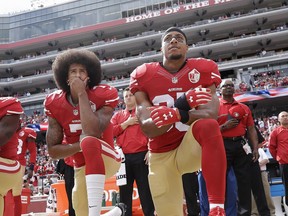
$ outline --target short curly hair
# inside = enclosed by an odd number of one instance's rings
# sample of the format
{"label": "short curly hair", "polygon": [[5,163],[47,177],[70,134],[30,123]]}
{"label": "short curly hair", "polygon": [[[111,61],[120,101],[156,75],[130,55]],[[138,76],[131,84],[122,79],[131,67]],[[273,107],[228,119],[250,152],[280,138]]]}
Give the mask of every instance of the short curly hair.
{"label": "short curly hair", "polygon": [[92,52],[84,49],[69,49],[58,55],[52,65],[52,70],[54,75],[54,79],[56,83],[57,87],[65,92],[70,92],[70,88],[67,82],[68,76],[69,68],[71,64],[79,64],[84,65],[86,69],[89,77],[88,87],[90,89],[100,83],[102,79],[102,74],[101,65],[99,60],[95,53]]}

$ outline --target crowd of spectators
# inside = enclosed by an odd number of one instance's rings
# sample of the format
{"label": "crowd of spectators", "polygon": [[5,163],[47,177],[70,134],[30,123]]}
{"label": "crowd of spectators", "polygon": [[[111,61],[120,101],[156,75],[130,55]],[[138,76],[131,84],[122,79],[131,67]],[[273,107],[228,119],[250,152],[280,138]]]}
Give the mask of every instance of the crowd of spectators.
{"label": "crowd of spectators", "polygon": [[260,90],[265,90],[274,89],[280,87],[287,87],[288,85],[288,75],[282,71],[276,70],[277,71],[272,71],[257,73],[251,74],[250,78],[249,83],[242,81],[237,84],[236,82],[235,85],[236,87],[235,92],[238,93],[243,93],[251,91],[252,92],[256,92]]}

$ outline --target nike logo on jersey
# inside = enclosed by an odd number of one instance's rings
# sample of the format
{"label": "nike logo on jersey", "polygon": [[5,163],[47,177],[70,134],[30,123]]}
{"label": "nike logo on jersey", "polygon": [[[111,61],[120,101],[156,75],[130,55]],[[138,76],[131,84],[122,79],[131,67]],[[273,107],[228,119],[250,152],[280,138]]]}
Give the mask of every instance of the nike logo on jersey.
{"label": "nike logo on jersey", "polygon": [[97,206],[98,205],[94,205],[90,206],[89,204],[89,208],[96,208]]}

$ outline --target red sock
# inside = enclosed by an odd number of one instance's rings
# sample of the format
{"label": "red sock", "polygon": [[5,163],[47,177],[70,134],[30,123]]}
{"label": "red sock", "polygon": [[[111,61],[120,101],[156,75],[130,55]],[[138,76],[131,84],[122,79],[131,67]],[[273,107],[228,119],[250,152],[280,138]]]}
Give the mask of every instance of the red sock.
{"label": "red sock", "polygon": [[195,123],[192,129],[195,138],[199,143],[202,147],[202,168],[203,176],[206,182],[208,197],[210,203],[224,204],[225,199],[226,177],[226,157],[224,145],[223,140],[221,133],[219,129],[219,125],[216,120],[212,119],[201,119]]}
{"label": "red sock", "polygon": [[22,208],[21,195],[17,196],[14,196],[14,204],[15,202],[14,209],[14,216],[21,216],[22,212]]}
{"label": "red sock", "polygon": [[14,215],[14,198],[12,194],[12,190],[9,190],[5,196],[4,199],[4,207],[3,216],[9,216]]}
{"label": "red sock", "polygon": [[105,169],[104,162],[102,156],[102,146],[100,140],[94,137],[89,136],[84,138],[83,138],[80,145],[81,145],[82,152],[85,159],[86,167],[86,175],[91,174],[105,174]]}

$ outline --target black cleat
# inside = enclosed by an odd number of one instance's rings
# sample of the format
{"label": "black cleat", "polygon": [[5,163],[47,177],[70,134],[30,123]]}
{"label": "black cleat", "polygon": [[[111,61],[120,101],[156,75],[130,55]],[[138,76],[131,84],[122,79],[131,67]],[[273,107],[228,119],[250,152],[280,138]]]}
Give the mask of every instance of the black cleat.
{"label": "black cleat", "polygon": [[114,206],[120,208],[122,212],[121,216],[125,216],[127,206],[123,203],[118,203]]}

